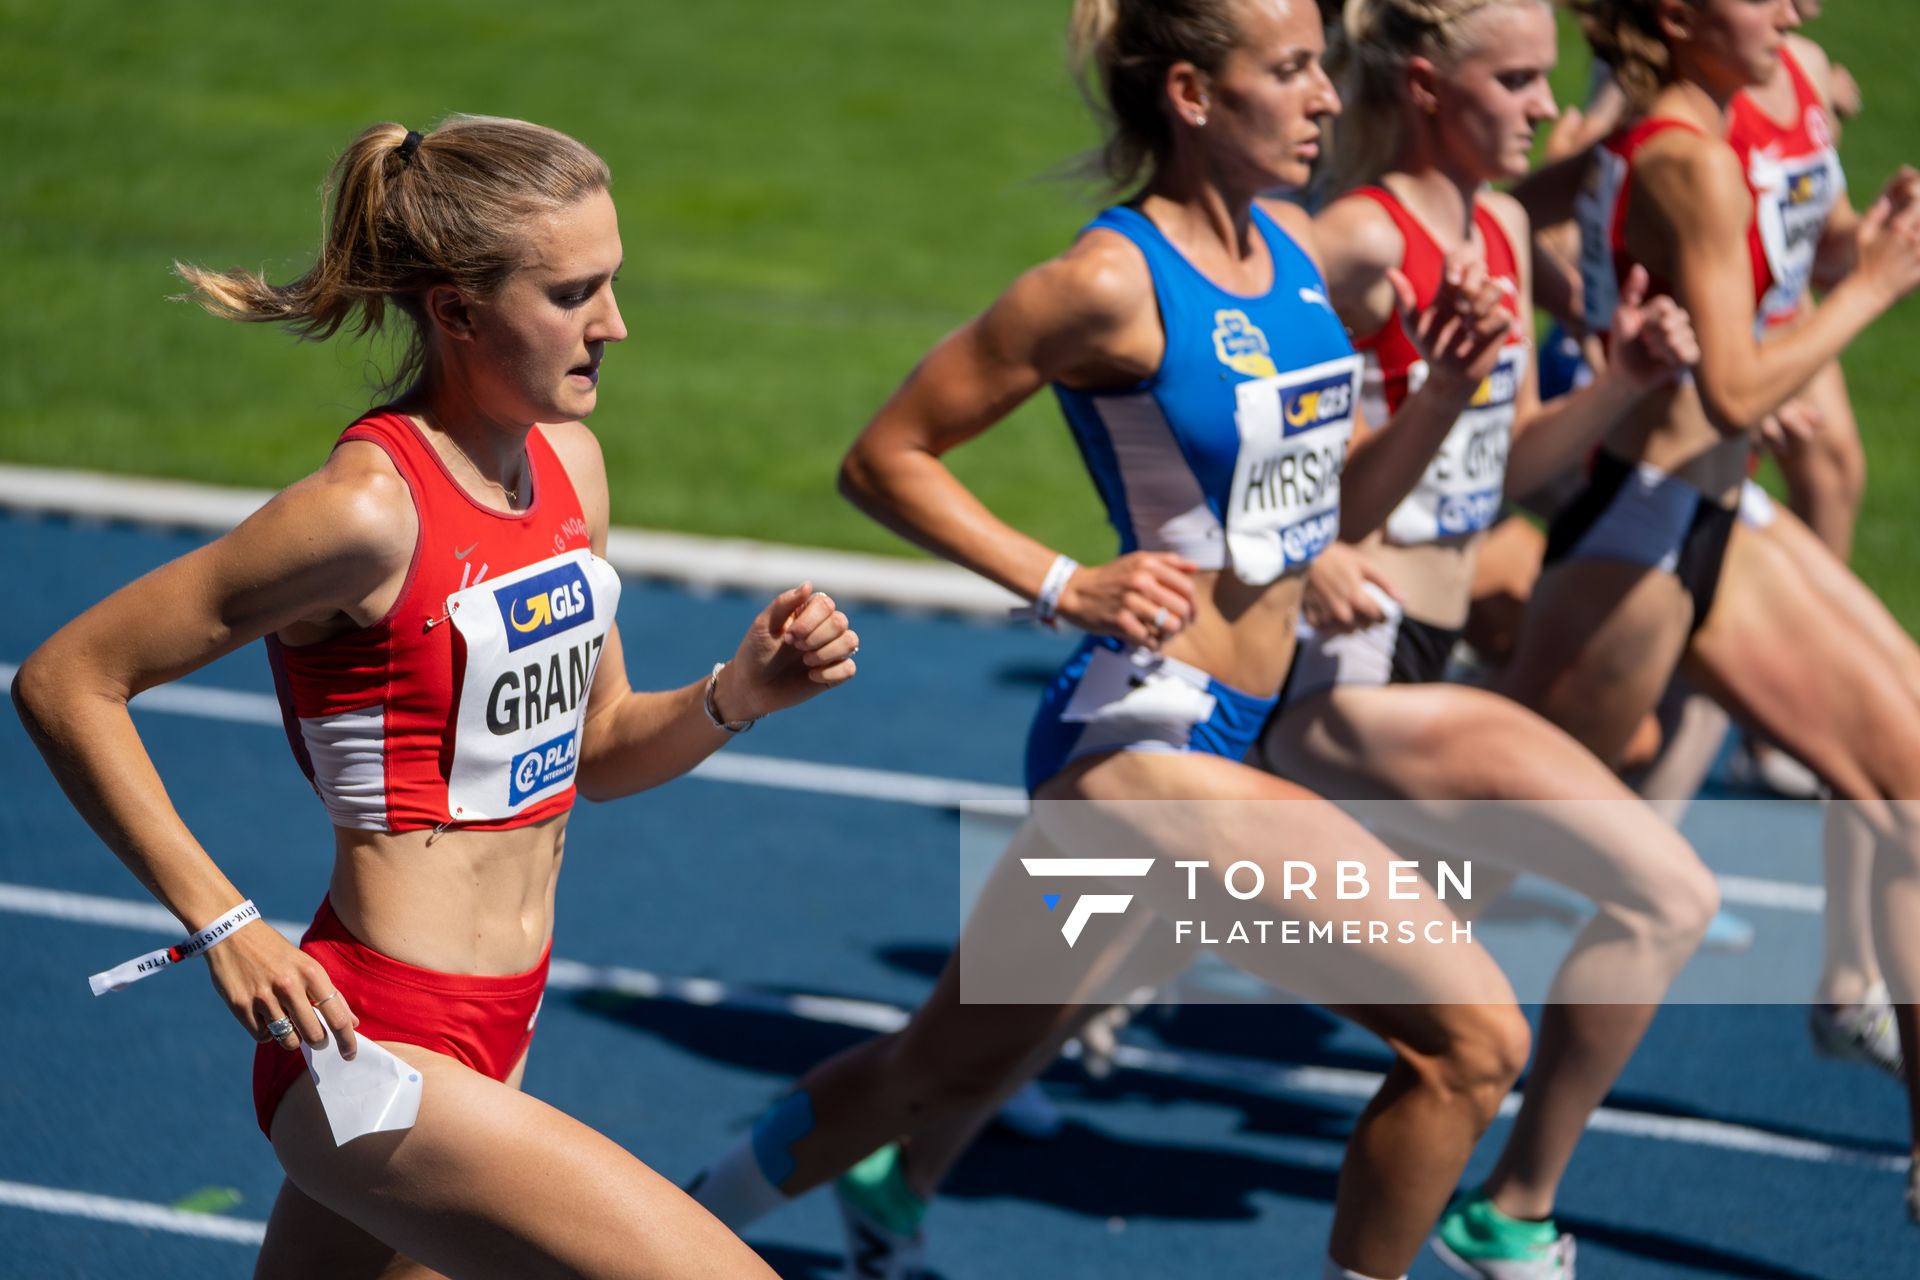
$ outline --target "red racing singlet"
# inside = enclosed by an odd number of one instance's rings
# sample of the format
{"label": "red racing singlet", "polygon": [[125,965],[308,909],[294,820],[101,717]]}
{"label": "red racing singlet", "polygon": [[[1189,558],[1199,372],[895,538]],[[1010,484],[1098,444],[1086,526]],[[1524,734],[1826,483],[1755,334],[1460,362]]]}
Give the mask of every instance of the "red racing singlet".
{"label": "red racing singlet", "polygon": [[419,523],[418,543],[401,593],[386,617],[363,629],[297,648],[269,638],[269,654],[291,747],[336,827],[398,832],[452,824],[495,830],[531,824],[570,808],[587,695],[620,595],[618,574],[591,552],[582,507],[560,460],[537,426],[526,439],[532,490],[526,511],[509,514],[486,508],[467,494],[409,416],[379,409],[346,429],[340,441],[365,440],[383,448],[409,488]]}
{"label": "red racing singlet", "polygon": [[1820,237],[1834,208],[1847,188],[1828,113],[1818,92],[1789,48],[1783,46],[1779,52],[1793,85],[1795,101],[1792,121],[1784,125],[1766,114],[1747,92],[1736,96],[1731,107],[1728,140],[1738,154],[1756,200],[1755,236],[1768,264],[1772,286],[1760,295],[1760,314],[1768,327],[1789,322],[1800,315],[1811,280]]}
{"label": "red racing singlet", "polygon": [[[1531,353],[1518,331],[1508,341],[1492,374],[1485,380],[1440,447],[1417,486],[1392,512],[1383,530],[1388,541],[1409,546],[1480,531],[1496,520],[1504,491],[1504,473],[1517,396]],[[1427,378],[1427,366],[1397,315],[1370,337],[1354,343],[1364,359],[1362,400],[1370,425],[1380,427]],[[1399,228],[1405,247],[1400,267],[1414,289],[1418,309],[1430,305],[1441,287],[1445,254],[1426,229],[1390,190],[1370,185],[1351,193],[1378,203]],[[1472,215],[1484,246],[1488,274],[1510,284],[1506,306],[1518,318],[1521,288],[1516,253],[1501,223],[1476,201]]]}
{"label": "red racing singlet", "polygon": [[[1625,240],[1634,159],[1640,148],[1657,135],[1674,128],[1705,136],[1705,132],[1689,122],[1668,118],[1644,118],[1608,138],[1594,151],[1594,167],[1575,208],[1581,231],[1581,271],[1585,292],[1586,321],[1591,332],[1604,335],[1610,327],[1619,287],[1634,265]],[[1748,243],[1756,301],[1767,299],[1776,282],[1757,216],[1749,225]],[[1671,295],[1671,282],[1656,278],[1650,279],[1648,297]],[[1762,311],[1756,311],[1755,331],[1763,329]],[[1748,185],[1758,204],[1758,194],[1749,175]]]}

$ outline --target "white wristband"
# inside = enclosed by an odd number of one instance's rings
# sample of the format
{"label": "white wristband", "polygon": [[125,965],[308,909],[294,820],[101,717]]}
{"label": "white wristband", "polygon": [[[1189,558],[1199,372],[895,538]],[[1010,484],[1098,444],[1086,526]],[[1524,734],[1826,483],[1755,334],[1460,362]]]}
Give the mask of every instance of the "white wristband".
{"label": "white wristband", "polygon": [[714,665],[705,686],[703,697],[703,709],[712,726],[731,734],[739,734],[751,729],[758,720],[754,719],[727,721],[722,719],[716,702],[717,678],[727,664],[723,662]]}
{"label": "white wristband", "polygon": [[260,917],[260,912],[250,898],[230,910],[212,923],[176,945],[143,955],[88,978],[92,992],[95,997],[119,990],[178,962],[203,953],[226,939],[241,926]]}
{"label": "white wristband", "polygon": [[1012,610],[1010,616],[1017,619],[1031,620],[1050,627],[1054,626],[1060,598],[1070,578],[1081,566],[1069,556],[1063,554],[1056,556],[1044,579],[1034,602],[1028,606]]}

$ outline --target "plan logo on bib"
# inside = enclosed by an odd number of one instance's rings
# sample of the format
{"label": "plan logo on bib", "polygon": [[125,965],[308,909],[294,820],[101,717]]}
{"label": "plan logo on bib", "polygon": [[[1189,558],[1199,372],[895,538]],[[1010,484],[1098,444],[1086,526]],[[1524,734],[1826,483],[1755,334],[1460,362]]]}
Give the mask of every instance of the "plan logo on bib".
{"label": "plan logo on bib", "polygon": [[509,651],[517,650],[591,621],[594,616],[593,600],[581,567],[570,563],[502,588],[494,593],[505,627]]}
{"label": "plan logo on bib", "polygon": [[1228,367],[1248,377],[1264,378],[1277,376],[1278,371],[1271,357],[1271,349],[1265,334],[1244,312],[1236,309],[1216,310],[1212,341],[1217,358]]}
{"label": "plan logo on bib", "polygon": [[556,738],[539,744],[515,757],[510,766],[509,804],[516,806],[531,796],[572,779],[578,760],[579,730],[574,729]]}

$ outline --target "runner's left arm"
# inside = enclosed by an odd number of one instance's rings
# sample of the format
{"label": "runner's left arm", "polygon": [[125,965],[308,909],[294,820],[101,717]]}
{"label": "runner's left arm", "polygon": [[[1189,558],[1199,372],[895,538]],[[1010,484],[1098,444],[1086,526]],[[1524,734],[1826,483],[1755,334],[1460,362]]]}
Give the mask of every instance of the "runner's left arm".
{"label": "runner's left arm", "polygon": [[[1624,285],[1611,323],[1614,357],[1589,385],[1545,404],[1540,400],[1537,361],[1530,360],[1518,392],[1505,475],[1505,491],[1510,497],[1532,493],[1574,468],[1649,391],[1668,382],[1698,359],[1698,348],[1687,313],[1668,296],[1647,301],[1648,275],[1638,266]],[[1514,245],[1530,243],[1528,210],[1508,197],[1483,197]],[[1519,322],[1529,351],[1535,349],[1533,295],[1535,284],[1529,260],[1519,260],[1521,295]]]}
{"label": "runner's left arm", "polygon": [[[664,691],[636,691],[629,682],[618,623],[610,629],[595,671],[582,737],[576,784],[583,798],[602,801],[648,789],[688,772],[736,735],[716,725],[707,710],[709,679],[705,674],[689,685]],[[713,682],[711,703],[721,722],[750,721],[795,705],[853,678],[858,637],[831,597],[803,583],[778,595],[759,613]],[[543,428],[566,466],[585,513],[594,554],[605,554],[609,518],[609,499],[604,463],[597,441],[583,425]]]}

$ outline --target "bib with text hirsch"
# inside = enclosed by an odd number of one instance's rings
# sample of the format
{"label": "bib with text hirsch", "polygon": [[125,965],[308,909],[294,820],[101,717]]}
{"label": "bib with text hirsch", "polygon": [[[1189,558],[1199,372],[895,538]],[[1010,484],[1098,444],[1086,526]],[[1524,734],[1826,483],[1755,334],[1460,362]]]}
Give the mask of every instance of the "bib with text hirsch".
{"label": "bib with text hirsch", "polygon": [[1256,206],[1251,219],[1272,263],[1273,282],[1264,294],[1249,297],[1224,290],[1192,265],[1146,216],[1128,207],[1105,210],[1090,226],[1124,235],[1139,250],[1149,268],[1166,345],[1154,375],[1132,386],[1095,390],[1054,388],[1126,552],[1175,551],[1205,570],[1228,569],[1246,584],[1263,585],[1310,562],[1338,534],[1340,478],[1356,416],[1361,364],[1331,306],[1317,265],[1268,214]]}
{"label": "bib with text hirsch", "polygon": [[1347,356],[1309,368],[1238,383],[1236,389],[1239,442],[1225,531],[1230,565],[1237,579],[1254,584],[1271,582],[1288,570],[1306,564],[1339,535],[1339,483],[1356,416],[1362,364],[1358,356]]}
{"label": "bib with text hirsch", "polygon": [[469,495],[410,418],[383,410],[352,426],[341,441],[367,440],[385,451],[408,485],[421,526],[414,560],[400,597],[386,617],[369,627],[310,646],[269,645],[293,748],[336,825],[399,832],[453,823],[500,829],[540,821],[571,806],[588,693],[618,602],[621,584],[611,566],[592,554],[582,509],[561,462],[537,426],[526,442],[531,488],[527,509],[513,514],[487,508]]}
{"label": "bib with text hirsch", "polygon": [[[1504,494],[1506,464],[1518,393],[1528,368],[1530,350],[1517,328],[1500,352],[1498,361],[1449,432],[1413,491],[1391,513],[1383,531],[1389,542],[1414,545],[1480,532],[1497,521]],[[1428,369],[1397,315],[1371,337],[1358,343],[1366,361],[1362,400],[1371,424],[1381,426],[1425,383]],[[1386,188],[1365,187],[1352,194],[1379,203],[1400,230],[1405,248],[1400,268],[1413,287],[1417,309],[1429,306],[1440,289],[1445,255],[1426,228]],[[1505,306],[1518,317],[1521,290],[1516,255],[1501,223],[1477,202],[1472,213],[1483,243],[1488,274],[1509,284]]]}

